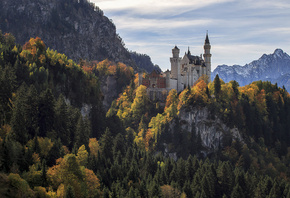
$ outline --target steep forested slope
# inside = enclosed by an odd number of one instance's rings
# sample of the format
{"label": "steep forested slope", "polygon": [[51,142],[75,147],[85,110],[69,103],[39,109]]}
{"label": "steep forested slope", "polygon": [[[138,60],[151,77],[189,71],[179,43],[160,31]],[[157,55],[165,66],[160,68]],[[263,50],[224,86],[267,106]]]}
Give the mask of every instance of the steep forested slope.
{"label": "steep forested slope", "polygon": [[[290,154],[289,149],[289,114],[290,96],[285,90],[266,82],[258,81],[241,88],[235,81],[226,84],[217,77],[212,83],[207,84],[205,79],[201,79],[191,88],[186,89],[178,95],[175,90],[171,90],[164,105],[148,99],[146,87],[138,85],[138,74],[133,78],[133,69],[120,63],[115,64],[107,60],[99,62],[90,62],[82,61],[78,65],[64,55],[47,48],[40,38],[32,38],[23,46],[15,44],[14,37],[9,34],[0,36],[0,197],[161,197],[290,197],[289,175]],[[206,122],[237,129],[240,136],[234,136],[231,132],[221,135],[221,142],[216,149],[211,149],[203,138],[205,134],[200,132],[199,119],[193,119],[191,124],[186,124],[187,117],[194,118],[194,112],[202,112],[209,121],[221,120],[217,122]],[[112,104],[106,115],[102,109],[102,94],[99,80],[101,76],[111,76],[120,85],[127,85],[124,90]]]}

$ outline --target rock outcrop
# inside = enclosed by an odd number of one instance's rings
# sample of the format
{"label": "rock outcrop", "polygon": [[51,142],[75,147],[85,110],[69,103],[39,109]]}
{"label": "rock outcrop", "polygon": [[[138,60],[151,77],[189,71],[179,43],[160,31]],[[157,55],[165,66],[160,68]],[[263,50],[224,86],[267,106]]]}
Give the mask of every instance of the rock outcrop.
{"label": "rock outcrop", "polygon": [[113,101],[113,100],[117,98],[119,93],[117,91],[117,81],[114,77],[109,75],[110,76],[106,76],[100,79],[101,83],[101,88],[100,86],[103,96],[103,105],[106,112],[109,108],[110,108]]}
{"label": "rock outcrop", "polygon": [[[181,130],[183,134],[188,133],[195,133],[196,140],[195,140],[196,144],[201,144],[202,148],[199,152],[206,156],[207,155],[216,151],[219,149],[224,147],[224,138],[232,140],[238,140],[243,143],[244,141],[238,129],[229,127],[217,116],[211,116],[209,109],[205,107],[203,108],[182,108],[179,113],[178,118],[173,120],[169,125],[168,133],[175,133],[180,134]],[[165,155],[166,155],[175,159],[179,157],[176,150],[169,148],[170,142],[164,141],[163,146]],[[195,145],[188,145],[193,148]],[[200,134],[200,139],[198,140],[197,138]],[[175,128],[178,124],[178,129]],[[197,143],[196,141],[201,141]]]}
{"label": "rock outcrop", "polygon": [[[242,138],[237,128],[229,128],[220,118],[216,116],[212,120],[209,110],[206,108],[194,108],[190,110],[186,109],[181,109],[179,115],[180,124],[182,129],[185,130],[191,131],[196,131],[196,134],[200,133],[203,146],[209,151],[213,151],[217,150],[219,146],[223,146],[222,144],[222,140],[224,136],[229,135],[234,139],[238,139],[242,142]],[[192,127],[196,128],[193,130]]]}

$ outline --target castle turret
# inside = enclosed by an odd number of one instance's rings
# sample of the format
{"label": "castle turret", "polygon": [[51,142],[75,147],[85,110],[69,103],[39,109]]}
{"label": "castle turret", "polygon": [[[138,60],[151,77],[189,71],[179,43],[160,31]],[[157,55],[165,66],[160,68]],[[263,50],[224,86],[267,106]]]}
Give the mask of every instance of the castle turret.
{"label": "castle turret", "polygon": [[180,75],[180,61],[181,59],[179,57],[180,50],[179,49],[176,45],[172,50],[173,57],[170,58],[171,66],[171,78],[176,79],[178,79],[178,75]]}
{"label": "castle turret", "polygon": [[212,55],[210,53],[211,46],[209,41],[208,34],[207,32],[204,46],[204,59],[206,67],[206,71],[205,74],[208,75],[210,81],[211,77],[211,57]]}

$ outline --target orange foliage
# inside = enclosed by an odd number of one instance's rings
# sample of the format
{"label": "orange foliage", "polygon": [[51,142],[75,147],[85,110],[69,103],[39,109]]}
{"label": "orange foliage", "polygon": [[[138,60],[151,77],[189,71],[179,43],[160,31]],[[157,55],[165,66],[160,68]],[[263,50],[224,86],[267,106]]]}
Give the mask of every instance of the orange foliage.
{"label": "orange foliage", "polygon": [[135,74],[134,83],[136,87],[139,86],[139,73],[137,73]]}
{"label": "orange foliage", "polygon": [[167,108],[172,104],[178,105],[177,104],[178,99],[177,92],[175,89],[174,89],[170,90],[170,91],[166,99],[165,109],[164,110],[166,110],[166,108]]}
{"label": "orange foliage", "polygon": [[93,155],[96,159],[98,154],[99,148],[99,144],[96,138],[90,138],[89,141],[90,154]]}
{"label": "orange foliage", "polygon": [[85,179],[88,192],[88,197],[96,197],[96,196],[98,193],[100,187],[100,183],[99,180],[93,171],[86,168],[85,171]]}
{"label": "orange foliage", "polygon": [[86,66],[82,66],[82,69],[87,73],[92,73],[92,67]]}
{"label": "orange foliage", "polygon": [[32,62],[36,62],[38,59],[40,63],[45,63],[46,58],[45,57],[46,47],[43,41],[38,37],[34,38],[31,38],[28,42],[24,44],[23,49],[23,50],[20,55],[25,58],[29,61]]}
{"label": "orange foliage", "polygon": [[192,89],[191,94],[192,99],[193,97],[193,102],[198,104],[202,103],[205,104],[207,102],[208,98],[207,93],[206,95],[206,90],[207,86],[205,82],[203,81],[205,80],[200,80]]}
{"label": "orange foliage", "polygon": [[148,152],[149,148],[151,148],[153,141],[153,134],[151,130],[152,129],[148,129],[146,134],[145,141],[145,147]]}

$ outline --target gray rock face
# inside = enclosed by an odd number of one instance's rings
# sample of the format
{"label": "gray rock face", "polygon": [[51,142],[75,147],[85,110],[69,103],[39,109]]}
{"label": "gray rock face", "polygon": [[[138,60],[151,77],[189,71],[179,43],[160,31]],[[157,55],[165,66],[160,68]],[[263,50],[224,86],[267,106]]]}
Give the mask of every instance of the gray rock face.
{"label": "gray rock face", "polygon": [[107,18],[99,8],[85,0],[0,0],[0,28],[3,33],[8,32],[12,33],[15,37],[18,43],[23,44],[28,41],[31,37],[40,37],[45,43],[49,47],[67,55],[70,58],[78,62],[80,58],[90,60],[103,60],[107,58],[112,61],[117,62],[122,62],[131,66],[135,66],[135,62],[131,59],[130,54],[124,46],[122,39],[116,33],[116,28],[112,21]]}
{"label": "gray rock face", "polygon": [[[244,141],[238,129],[236,128],[231,128],[226,125],[220,118],[216,116],[213,119],[208,109],[206,108],[182,108],[179,113],[178,119],[173,119],[169,125],[169,129],[168,132],[172,134],[180,132],[176,131],[176,127],[177,123],[179,127],[178,130],[181,130],[186,133],[190,133],[195,132],[196,138],[200,133],[201,140],[201,144],[203,148],[200,152],[205,156],[218,150],[218,149],[223,147],[224,139],[228,140],[228,138],[232,138],[234,140],[239,140],[242,144]],[[176,150],[172,149],[171,142],[164,141],[162,145],[164,149],[163,151],[165,155],[170,157],[177,161],[178,155]],[[195,140],[198,141],[198,139]]]}
{"label": "gray rock face", "polygon": [[273,54],[266,55],[266,54],[262,55],[261,58],[243,66],[235,65],[231,66],[223,65],[218,66],[213,72],[211,76],[212,76],[212,81],[215,77],[217,73],[220,78],[227,82],[232,81],[230,80],[235,80],[242,86],[249,84],[254,81],[262,80],[263,81],[271,81],[272,83],[276,83],[281,87],[284,85],[289,92],[290,88],[290,56],[284,52],[280,49],[276,49]]}
{"label": "gray rock face", "polygon": [[116,99],[118,95],[117,90],[117,83],[116,79],[112,76],[106,76],[108,77],[101,78],[101,89],[103,96],[103,105],[106,111],[110,108],[112,103],[114,99]]}
{"label": "gray rock face", "polygon": [[222,142],[224,136],[226,135],[230,135],[234,138],[232,139],[237,139],[241,141],[243,141],[238,129],[236,128],[230,128],[225,124],[222,122],[220,118],[216,117],[213,119],[211,119],[209,114],[210,114],[209,110],[206,108],[197,109],[199,108],[194,108],[189,111],[184,109],[180,110],[179,116],[181,128],[184,130],[192,131],[192,127],[195,127],[196,134],[200,133],[202,142],[202,145],[206,148],[208,152],[212,152],[218,150],[219,146],[223,147]]}
{"label": "gray rock face", "polygon": [[[242,144],[244,141],[238,129],[236,128],[231,128],[226,125],[220,118],[216,116],[213,119],[208,109],[206,108],[184,108],[180,110],[178,118],[171,121],[169,128],[168,133],[174,134],[179,133],[180,130],[184,134],[195,133],[196,140],[196,144],[202,143],[202,150],[197,150],[205,156],[216,151],[224,146],[223,143],[230,139],[228,138],[235,140],[239,140]],[[177,160],[178,157],[176,149],[172,149],[171,142],[166,142],[166,140],[163,144],[164,152],[165,155]],[[199,141],[198,134],[200,134],[201,143]],[[175,129],[178,123],[178,129]]]}

